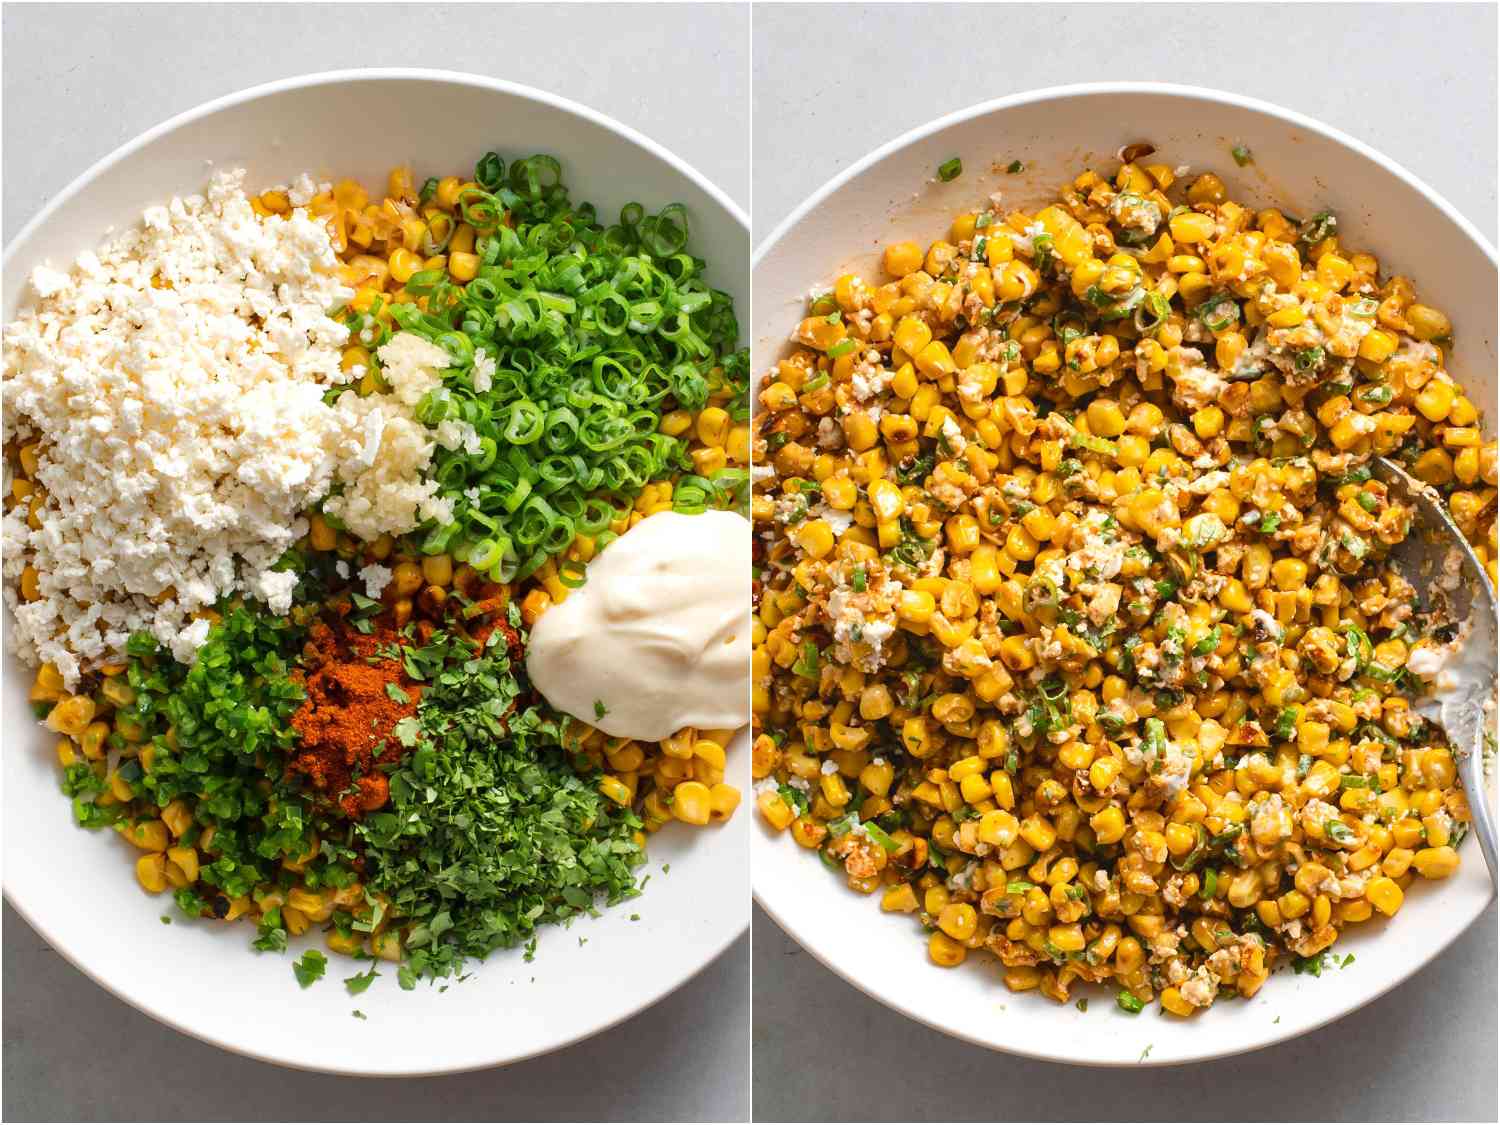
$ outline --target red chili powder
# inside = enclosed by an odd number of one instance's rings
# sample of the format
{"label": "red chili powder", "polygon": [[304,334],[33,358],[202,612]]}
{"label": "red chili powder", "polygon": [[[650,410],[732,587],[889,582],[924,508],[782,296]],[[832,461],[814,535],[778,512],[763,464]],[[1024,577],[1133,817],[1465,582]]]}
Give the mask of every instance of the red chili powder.
{"label": "red chili powder", "polygon": [[[320,621],[313,626],[304,649],[303,677],[306,699],[291,720],[300,737],[299,749],[289,762],[289,771],[303,775],[309,787],[326,797],[354,820],[385,805],[389,797],[388,779],[376,766],[398,760],[408,751],[392,730],[400,720],[415,715],[422,685],[407,678],[401,658],[377,655],[401,647],[403,640],[386,618],[377,621],[369,634],[363,634],[341,621],[333,625]],[[394,684],[405,697],[404,703],[387,689]]]}

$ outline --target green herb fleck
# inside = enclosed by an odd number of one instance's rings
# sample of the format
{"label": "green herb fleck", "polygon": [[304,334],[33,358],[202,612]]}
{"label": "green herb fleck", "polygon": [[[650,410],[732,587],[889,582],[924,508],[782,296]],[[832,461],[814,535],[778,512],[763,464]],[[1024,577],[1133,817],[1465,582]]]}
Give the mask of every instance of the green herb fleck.
{"label": "green herb fleck", "polygon": [[293,972],[301,988],[306,989],[325,974],[327,965],[327,959],[324,954],[315,949],[308,949],[298,960],[293,963]]}
{"label": "green herb fleck", "polygon": [[343,980],[349,995],[357,995],[366,991],[373,982],[375,978],[381,975],[373,966],[364,973],[356,974]]}
{"label": "green herb fleck", "polygon": [[1130,1014],[1138,1014],[1144,1010],[1145,1004],[1128,990],[1121,989],[1117,995],[1116,1002],[1119,1008]]}

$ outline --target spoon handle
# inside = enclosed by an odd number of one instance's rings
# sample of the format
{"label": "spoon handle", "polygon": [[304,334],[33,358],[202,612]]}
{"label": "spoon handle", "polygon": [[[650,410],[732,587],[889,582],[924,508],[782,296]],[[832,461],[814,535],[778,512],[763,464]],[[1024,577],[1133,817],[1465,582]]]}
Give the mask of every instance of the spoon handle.
{"label": "spoon handle", "polygon": [[1456,752],[1458,769],[1470,811],[1470,822],[1494,884],[1500,875],[1497,859],[1496,829],[1484,767],[1483,743],[1486,719],[1484,700],[1494,694],[1495,686],[1492,680],[1484,696],[1471,696],[1443,707],[1443,723]]}

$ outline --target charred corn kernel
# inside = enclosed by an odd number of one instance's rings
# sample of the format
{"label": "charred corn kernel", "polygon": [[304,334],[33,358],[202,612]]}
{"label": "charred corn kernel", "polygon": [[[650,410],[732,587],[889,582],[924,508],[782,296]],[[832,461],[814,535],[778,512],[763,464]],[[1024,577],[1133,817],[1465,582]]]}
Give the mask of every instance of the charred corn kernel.
{"label": "charred corn kernel", "polygon": [[922,320],[913,316],[902,317],[896,326],[893,335],[893,340],[897,347],[915,360],[933,339],[930,327]]}
{"label": "charred corn kernel", "polygon": [[621,806],[628,806],[632,800],[632,790],[617,778],[606,774],[601,780],[598,787],[601,794]]}
{"label": "charred corn kernel", "polygon": [[918,371],[930,378],[936,378],[954,373],[956,367],[946,345],[934,340],[922,348],[915,360]]}
{"label": "charred corn kernel", "polygon": [[81,737],[94,718],[96,707],[93,699],[87,696],[79,695],[64,698],[51,709],[45,720],[46,725],[55,732],[76,738]]}
{"label": "charred corn kernel", "polygon": [[169,840],[167,827],[160,819],[154,820],[137,821],[124,829],[122,833],[131,844],[145,851],[162,852],[166,850]]}
{"label": "charred corn kernel", "polygon": [[1208,242],[1214,236],[1214,222],[1211,217],[1197,212],[1185,212],[1173,217],[1169,223],[1169,231],[1174,242],[1189,244]]}
{"label": "charred corn kernel", "polygon": [[710,821],[721,822],[729,819],[737,808],[741,800],[740,789],[721,781],[709,786],[709,805]]}
{"label": "charred corn kernel", "polygon": [[928,950],[930,959],[933,963],[943,967],[955,967],[963,962],[967,954],[967,948],[959,941],[940,930],[930,934]]}
{"label": "charred corn kernel", "polygon": [[826,520],[815,519],[803,522],[797,533],[797,541],[799,546],[806,554],[815,559],[822,559],[832,551],[834,546],[834,533]]}
{"label": "charred corn kernel", "polygon": [[424,556],[420,565],[424,580],[427,584],[442,587],[451,586],[453,579],[453,563],[452,556],[445,553]]}
{"label": "charred corn kernel", "polygon": [[1456,397],[1453,385],[1441,380],[1432,380],[1425,385],[1415,398],[1414,403],[1421,414],[1431,422],[1439,422],[1446,419]]}
{"label": "charred corn kernel", "polygon": [[1387,916],[1393,916],[1400,908],[1404,899],[1404,893],[1399,885],[1389,877],[1381,876],[1369,881],[1365,889],[1365,896],[1372,906]]}
{"label": "charred corn kernel", "polygon": [[195,848],[188,846],[177,846],[167,849],[166,854],[168,861],[180,871],[188,884],[196,882],[199,874],[199,861],[198,854]]}
{"label": "charred corn kernel", "polygon": [[921,268],[923,257],[921,249],[915,242],[905,241],[888,245],[883,252],[883,266],[886,272],[892,276],[903,278]]}
{"label": "charred corn kernel", "polygon": [[1424,848],[1415,852],[1411,862],[1413,867],[1425,878],[1434,879],[1447,877],[1457,870],[1458,862],[1457,852],[1450,846]]}
{"label": "charred corn kernel", "polygon": [[1414,337],[1419,340],[1425,341],[1447,337],[1452,333],[1451,324],[1447,316],[1437,310],[1425,305],[1414,303],[1406,308],[1404,315]]}
{"label": "charred corn kernel", "polygon": [[950,903],[942,909],[938,919],[938,925],[944,934],[958,942],[967,941],[974,933],[977,925],[978,917],[974,907],[966,903]]}
{"label": "charred corn kernel", "polygon": [[420,564],[406,561],[397,564],[393,570],[390,588],[396,597],[406,597],[417,593],[424,584],[423,572]]}
{"label": "charred corn kernel", "polygon": [[758,793],[756,805],[763,818],[777,831],[785,830],[791,823],[795,815],[792,809],[780,795],[773,791]]}
{"label": "charred corn kernel", "polygon": [[1399,344],[1399,339],[1394,333],[1378,328],[1373,328],[1361,340],[1358,351],[1360,357],[1376,364],[1382,364],[1394,354]]}
{"label": "charred corn kernel", "polygon": [[1161,992],[1160,999],[1161,1007],[1167,1012],[1180,1017],[1189,1017],[1195,1014],[1199,1008],[1187,1000],[1176,986],[1169,986]]}
{"label": "charred corn kernel", "polygon": [[363,936],[356,933],[345,934],[335,930],[329,932],[325,940],[329,949],[337,953],[347,956],[353,956],[363,951]]}
{"label": "charred corn kernel", "polygon": [[1039,851],[1044,851],[1052,846],[1057,837],[1055,828],[1046,818],[1039,815],[1034,815],[1021,820],[1020,835],[1024,840]]}
{"label": "charred corn kernel", "polygon": [[326,552],[334,549],[337,544],[337,533],[320,514],[315,513],[309,519],[309,541],[314,550]]}
{"label": "charred corn kernel", "polygon": [[447,263],[448,271],[455,281],[466,282],[473,280],[477,274],[479,259],[474,253],[455,250],[449,254]]}
{"label": "charred corn kernel", "polygon": [[136,862],[136,877],[143,889],[152,894],[161,893],[166,887],[166,856],[161,853],[151,853],[140,857]]}
{"label": "charred corn kernel", "polygon": [[886,889],[882,896],[880,905],[882,910],[888,912],[911,913],[917,911],[919,905],[915,893],[909,883],[901,883]]}
{"label": "charred corn kernel", "polygon": [[903,590],[899,598],[896,608],[897,616],[904,621],[920,624],[928,623],[936,609],[936,603],[931,593],[924,590]]}

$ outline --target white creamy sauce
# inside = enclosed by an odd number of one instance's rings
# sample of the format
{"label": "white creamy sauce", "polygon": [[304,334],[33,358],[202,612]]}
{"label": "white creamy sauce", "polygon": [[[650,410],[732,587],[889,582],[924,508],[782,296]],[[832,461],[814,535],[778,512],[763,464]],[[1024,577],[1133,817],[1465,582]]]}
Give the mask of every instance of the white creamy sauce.
{"label": "white creamy sauce", "polygon": [[532,682],[549,703],[615,737],[658,741],[685,727],[738,728],[749,722],[750,626],[746,593],[749,587],[751,526],[737,513],[712,511],[693,516],[663,511],[644,520],[611,544],[588,566],[586,584],[543,614],[530,634],[526,665]]}

